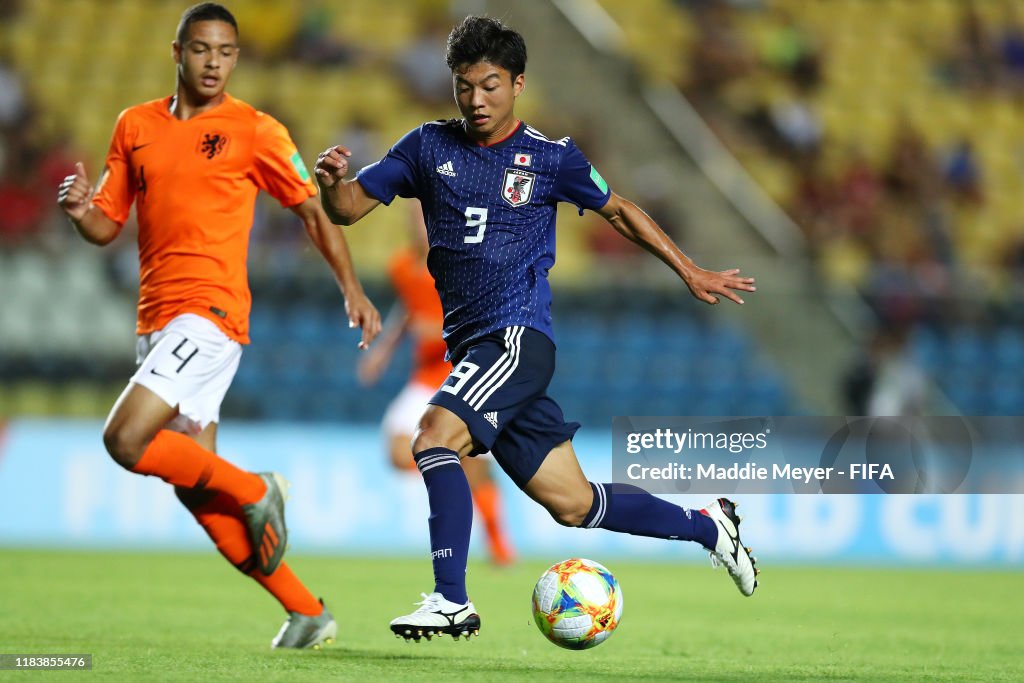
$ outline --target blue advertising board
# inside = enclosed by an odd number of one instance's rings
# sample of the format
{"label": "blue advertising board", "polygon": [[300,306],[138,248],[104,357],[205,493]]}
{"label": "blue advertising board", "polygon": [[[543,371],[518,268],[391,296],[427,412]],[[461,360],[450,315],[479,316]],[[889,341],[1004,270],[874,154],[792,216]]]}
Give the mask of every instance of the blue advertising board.
{"label": "blue advertising board", "polygon": [[[744,537],[762,560],[780,563],[938,564],[1008,566],[1024,564],[1024,495],[850,495],[742,494],[740,511],[744,516]],[[163,481],[126,473],[105,454],[101,439],[102,424],[95,421],[15,420],[7,424],[0,446],[0,545],[57,547],[202,548],[209,542]],[[234,423],[220,428],[219,451],[245,469],[281,471],[292,484],[288,513],[291,551],[353,555],[427,555],[426,493],[416,472],[395,472],[388,464],[378,430],[366,426]],[[705,556],[696,546],[592,530],[562,528],[494,468],[503,492],[505,517],[519,555],[556,560],[566,556],[631,557],[679,562],[702,561]],[[593,481],[611,480],[611,431],[580,433],[575,442],[584,470]],[[666,499],[687,507],[700,507],[709,496],[665,495]],[[483,554],[481,539],[475,537],[473,553]]]}

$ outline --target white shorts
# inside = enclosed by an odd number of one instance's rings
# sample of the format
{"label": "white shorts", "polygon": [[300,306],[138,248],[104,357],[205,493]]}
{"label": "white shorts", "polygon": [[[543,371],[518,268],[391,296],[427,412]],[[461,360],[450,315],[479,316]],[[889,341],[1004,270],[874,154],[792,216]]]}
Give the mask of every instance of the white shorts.
{"label": "white shorts", "polygon": [[[387,408],[382,421],[382,430],[387,438],[402,437],[411,438],[415,432],[420,419],[437,390],[428,386],[410,381],[390,403]],[[490,452],[478,454],[477,458],[490,458]]]}
{"label": "white shorts", "polygon": [[382,425],[385,435],[390,438],[398,436],[410,437],[414,434],[420,418],[427,407],[429,399],[436,393],[436,388],[431,388],[422,384],[410,382],[403,389],[389,404],[384,415]]}
{"label": "white shorts", "polygon": [[131,381],[149,389],[169,405],[178,408],[179,414],[167,427],[192,434],[200,433],[208,424],[218,422],[220,406],[237,370],[242,352],[241,344],[225,335],[213,322],[194,314],[183,314],[173,319],[161,330],[137,338],[137,362],[140,366]]}

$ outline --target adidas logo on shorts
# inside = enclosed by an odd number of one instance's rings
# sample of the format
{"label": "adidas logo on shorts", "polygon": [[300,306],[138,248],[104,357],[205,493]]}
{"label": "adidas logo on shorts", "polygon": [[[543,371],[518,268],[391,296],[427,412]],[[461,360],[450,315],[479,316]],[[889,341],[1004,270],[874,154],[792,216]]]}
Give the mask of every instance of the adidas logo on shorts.
{"label": "adidas logo on shorts", "polygon": [[484,419],[489,423],[497,430],[497,412],[489,412],[483,414]]}

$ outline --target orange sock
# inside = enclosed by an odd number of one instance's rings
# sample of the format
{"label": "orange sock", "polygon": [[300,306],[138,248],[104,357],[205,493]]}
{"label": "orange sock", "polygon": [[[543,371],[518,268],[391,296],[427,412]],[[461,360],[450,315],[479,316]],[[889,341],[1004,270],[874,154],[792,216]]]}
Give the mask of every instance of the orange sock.
{"label": "orange sock", "polygon": [[137,473],[156,476],[173,485],[189,489],[201,488],[225,493],[242,505],[255,503],[260,500],[266,491],[266,485],[257,475],[240,469],[201,446],[197,442],[185,435],[165,429],[158,432],[132,470]]}
{"label": "orange sock", "polygon": [[311,616],[318,616],[322,610],[321,605],[283,561],[271,576],[264,576],[257,568],[240,506],[225,494],[218,494],[210,500],[190,510],[193,515],[214,542],[221,554],[238,569],[255,580],[277,599],[285,610]]}
{"label": "orange sock", "polygon": [[286,610],[296,612],[308,616],[318,616],[322,613],[323,607],[301,582],[286,563],[282,562],[271,576],[264,575],[257,569],[248,575],[255,580],[277,599]]}
{"label": "orange sock", "polygon": [[503,565],[511,563],[514,559],[514,554],[504,532],[500,514],[500,492],[494,481],[485,481],[473,488],[472,493],[474,502],[483,519],[488,541],[488,545],[493,561],[497,564]]}

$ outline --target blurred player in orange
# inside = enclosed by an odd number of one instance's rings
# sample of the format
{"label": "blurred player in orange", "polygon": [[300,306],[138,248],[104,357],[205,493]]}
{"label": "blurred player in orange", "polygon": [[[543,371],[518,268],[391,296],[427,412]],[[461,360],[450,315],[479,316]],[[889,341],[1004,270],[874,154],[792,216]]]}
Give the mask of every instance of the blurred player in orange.
{"label": "blurred player in orange", "polygon": [[[376,346],[361,358],[358,368],[359,379],[366,386],[375,384],[390,362],[402,339],[408,334],[414,342],[414,368],[407,384],[386,410],[382,425],[392,465],[399,470],[417,470],[409,448],[420,416],[438,387],[443,384],[452,370],[451,363],[445,360],[446,344],[442,338],[443,314],[440,301],[426,263],[428,247],[426,230],[419,201],[412,200],[411,246],[395,252],[390,263],[389,274],[398,298],[396,306],[388,317]],[[489,454],[462,460],[475,505],[483,520],[491,559],[497,566],[513,563],[514,555],[501,520],[499,490],[490,473]]]}
{"label": "blurred player in orange", "polygon": [[137,332],[138,370],[109,414],[102,439],[115,462],[135,473],[159,477],[169,483],[227,560],[270,592],[288,612],[288,617],[272,647],[318,647],[334,638],[337,624],[329,613],[281,560],[287,545],[284,506],[286,481],[278,474],[245,472],[215,454],[220,405],[234,376],[248,332],[251,299],[247,278],[247,249],[257,193],[263,189],[296,214],[336,276],[345,298],[350,327],[361,326],[364,349],[380,330],[380,316],[361,290],[342,232],[328,221],[319,204],[317,191],[284,125],[224,92],[239,55],[238,26],[230,11],[216,3],[202,3],[184,11],[172,46],[177,76],[176,94],[126,109],[118,118],[99,185],[94,192],[81,162],[60,187],[58,201],[77,231],[88,242],[105,246],[118,236],[134,202],[139,226],[140,287]]}

